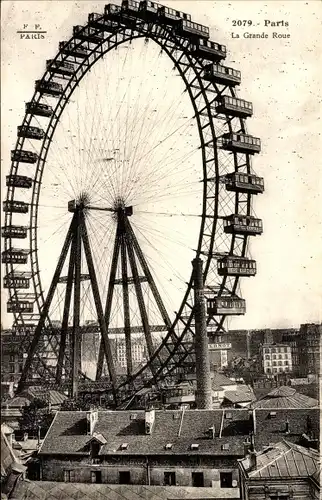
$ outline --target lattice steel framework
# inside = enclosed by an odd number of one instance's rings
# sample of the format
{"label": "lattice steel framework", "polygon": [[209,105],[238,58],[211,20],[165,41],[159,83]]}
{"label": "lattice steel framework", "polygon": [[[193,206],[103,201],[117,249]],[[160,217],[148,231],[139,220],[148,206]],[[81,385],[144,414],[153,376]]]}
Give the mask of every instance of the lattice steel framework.
{"label": "lattice steel framework", "polygon": [[[216,297],[236,295],[240,276],[236,275],[219,276],[216,261],[226,255],[246,257],[249,233],[224,232],[222,220],[232,213],[247,217],[252,217],[252,199],[254,191],[242,189],[228,190],[226,184],[227,174],[238,173],[253,176],[250,151],[227,150],[222,147],[222,138],[230,134],[247,134],[244,117],[217,108],[223,95],[236,98],[235,84],[231,81],[204,79],[205,70],[215,60],[206,53],[196,53],[195,47],[201,37],[189,36],[160,17],[148,21],[143,14],[133,14],[119,8],[113,16],[106,9],[104,14],[91,14],[87,26],[74,28],[74,35],[66,42],[61,42],[59,51],[38,84],[22,123],[22,129],[26,130],[33,126],[34,109],[41,109],[42,99],[49,87],[54,89],[57,79],[54,68],[66,68],[66,76],[60,79],[61,91],[57,92],[56,106],[48,114],[48,125],[39,138],[42,142],[32,178],[31,196],[26,215],[29,219],[28,231],[29,243],[29,263],[23,265],[23,273],[28,274],[33,291],[31,300],[37,312],[14,311],[14,328],[27,333],[24,348],[30,347],[30,332],[43,330],[42,341],[43,349],[52,353],[52,357],[61,361],[63,337],[57,335],[48,315],[42,315],[42,324],[37,323],[44,308],[46,294],[42,286],[37,250],[38,246],[37,234],[39,207],[39,198],[47,155],[58,123],[66,105],[85,75],[97,61],[122,44],[141,38],[153,40],[170,59],[181,77],[194,109],[195,121],[199,132],[203,178],[203,196],[199,238],[197,242],[194,256],[204,258],[204,281]],[[127,378],[120,382],[111,377],[110,386],[119,396],[119,402],[133,392],[154,381],[159,382],[194,365],[192,341],[194,321],[192,278],[190,276],[181,305],[172,324],[164,309],[163,318],[168,331],[162,343],[155,351],[150,347],[148,363],[134,375],[129,369]],[[15,224],[13,206],[19,199],[19,187],[17,182],[24,152],[25,135],[20,135],[17,140],[9,175],[16,181],[8,187],[5,208],[5,228],[10,228]],[[56,381],[61,380],[61,367],[57,372],[38,354],[28,361],[20,386],[26,382],[32,361],[34,370],[43,380]],[[135,251],[144,264],[144,257],[130,225],[126,231],[132,235],[132,245],[128,248],[120,236],[116,249],[123,255]],[[208,323],[214,336],[224,333],[225,314],[209,314]],[[21,289],[13,279],[9,287],[9,302],[18,303],[23,299]],[[15,261],[5,259],[7,277],[14,276],[16,271]],[[14,247],[14,237],[6,235],[3,251],[10,253]],[[98,379],[101,374],[103,350],[101,350],[98,372]],[[67,289],[66,300],[70,294]],[[126,322],[125,329],[130,327]]]}

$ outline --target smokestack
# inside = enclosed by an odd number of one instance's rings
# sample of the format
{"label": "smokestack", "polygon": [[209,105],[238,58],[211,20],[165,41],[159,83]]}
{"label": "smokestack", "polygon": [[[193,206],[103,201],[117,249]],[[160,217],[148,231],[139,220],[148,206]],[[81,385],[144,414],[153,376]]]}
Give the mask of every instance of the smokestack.
{"label": "smokestack", "polygon": [[203,263],[200,258],[196,258],[192,261],[193,269],[194,291],[195,327],[195,346],[196,368],[197,389],[196,392],[196,404],[198,409],[212,409],[212,395],[209,358],[205,304],[203,280]]}

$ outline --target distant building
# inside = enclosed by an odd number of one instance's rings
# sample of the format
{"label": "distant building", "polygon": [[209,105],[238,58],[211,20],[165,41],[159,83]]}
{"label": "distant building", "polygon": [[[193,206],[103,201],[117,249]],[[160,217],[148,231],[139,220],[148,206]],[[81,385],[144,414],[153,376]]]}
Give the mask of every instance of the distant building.
{"label": "distant building", "polygon": [[18,383],[23,368],[24,360],[24,352],[22,348],[22,343],[26,340],[26,336],[11,329],[1,330],[1,383],[3,387],[8,385],[8,391],[10,384]]}
{"label": "distant building", "polygon": [[209,358],[211,366],[214,371],[221,370],[228,366],[229,354],[231,347],[231,342],[216,342],[209,339],[208,349],[209,347]]}
{"label": "distant building", "polygon": [[254,450],[250,450],[247,456],[243,459],[238,461],[241,481],[241,498],[244,500],[260,500],[264,498],[270,500],[289,500],[294,498],[296,500],[318,500],[320,497],[320,466],[319,453],[313,450],[308,449],[290,442],[286,438],[276,444],[267,447],[258,453]]}
{"label": "distant building", "polygon": [[282,373],[287,373],[292,372],[292,356],[291,347],[285,344],[264,344],[261,348],[261,358],[262,362],[263,370],[266,375],[274,375]]}
{"label": "distant building", "polygon": [[[131,346],[132,362],[134,368],[146,361],[146,357],[145,340],[144,336],[132,339]],[[127,367],[126,349],[126,345],[125,338],[124,337],[120,338],[117,338],[115,342],[116,362],[120,367],[125,368]]]}
{"label": "distant building", "polygon": [[299,338],[298,342],[299,364],[299,371],[301,376],[306,376],[309,374],[319,374],[320,370],[321,343],[322,331],[322,324],[302,324],[300,328]]}
{"label": "distant building", "polygon": [[292,371],[295,375],[305,377],[309,374],[318,374],[320,367],[321,339],[321,334],[322,324],[302,324],[300,328],[269,329],[247,330],[232,330],[228,332],[227,339],[231,344],[231,348],[228,352],[228,361],[234,357],[250,358],[258,355],[264,344],[281,344],[286,345],[291,348],[292,366]]}
{"label": "distant building", "polygon": [[[39,451],[38,456],[40,465],[39,478],[44,481],[147,485],[212,487],[219,498],[238,498],[240,485],[237,459],[245,457],[245,446],[249,446],[250,436],[255,435],[256,442],[260,448],[281,441],[285,435],[290,442],[301,443],[304,433],[319,434],[319,410],[276,410],[274,418],[271,419],[269,410],[217,409],[205,410],[167,411],[163,410],[135,411],[72,411],[57,412],[54,420]],[[308,429],[308,416],[310,424]]]}

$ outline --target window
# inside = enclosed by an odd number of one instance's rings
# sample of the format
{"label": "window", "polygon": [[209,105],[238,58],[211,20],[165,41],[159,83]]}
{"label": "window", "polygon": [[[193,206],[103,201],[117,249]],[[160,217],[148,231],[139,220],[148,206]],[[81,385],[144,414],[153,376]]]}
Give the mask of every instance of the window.
{"label": "window", "polygon": [[203,472],[192,472],[192,486],[195,487],[204,487],[204,476]]}
{"label": "window", "polygon": [[232,488],[232,472],[220,472],[220,487],[223,488]]}
{"label": "window", "polygon": [[167,486],[175,486],[176,484],[176,477],[175,472],[164,472],[164,485]]}
{"label": "window", "polygon": [[90,446],[91,454],[91,458],[97,458],[99,454],[100,448],[101,447],[100,443],[96,441],[92,441]]}
{"label": "window", "polygon": [[130,471],[119,471],[119,484],[131,484],[131,482]]}
{"label": "window", "polygon": [[96,471],[91,471],[91,483],[102,483],[102,472],[99,470],[94,470]]}
{"label": "window", "polygon": [[75,480],[74,475],[74,471],[72,470],[64,470],[64,482],[74,482]]}

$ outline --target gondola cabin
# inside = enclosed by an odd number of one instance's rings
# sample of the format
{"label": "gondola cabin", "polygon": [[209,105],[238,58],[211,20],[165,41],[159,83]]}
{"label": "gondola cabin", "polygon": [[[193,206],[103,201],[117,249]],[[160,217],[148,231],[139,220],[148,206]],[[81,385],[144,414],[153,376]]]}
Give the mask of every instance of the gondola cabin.
{"label": "gondola cabin", "polygon": [[199,24],[187,19],[182,19],[182,20],[177,31],[181,34],[186,37],[201,37],[205,39],[208,39],[210,35],[209,34],[209,27]]}
{"label": "gondola cabin", "polygon": [[103,42],[104,38],[104,34],[100,31],[99,31],[92,27],[88,26],[84,27],[79,25],[73,27],[73,33],[74,37],[83,41],[86,41],[93,44],[98,44]]}
{"label": "gondola cabin", "polygon": [[73,43],[60,42],[59,45],[59,50],[63,53],[74,58],[85,59],[88,55],[88,49],[81,45],[76,45],[73,41]]}
{"label": "gondola cabin", "polygon": [[29,209],[29,205],[27,203],[20,201],[12,200],[8,200],[3,202],[3,211],[9,213],[19,213],[24,214],[28,213]]}
{"label": "gondola cabin", "polygon": [[6,186],[10,187],[23,188],[29,189],[31,188],[33,183],[33,179],[29,177],[20,175],[11,174],[11,175],[6,176]]}
{"label": "gondola cabin", "polygon": [[29,250],[23,249],[18,249],[12,248],[2,252],[2,263],[24,264],[26,264],[28,260],[28,258]]}
{"label": "gondola cabin", "polygon": [[178,25],[180,24],[182,20],[186,20],[190,21],[191,20],[191,16],[190,15],[165,6],[161,6],[158,10],[158,17],[160,21],[165,23],[167,24]]}
{"label": "gondola cabin", "polygon": [[232,68],[224,66],[217,64],[206,65],[203,77],[205,80],[225,85],[235,86],[240,84],[241,80],[241,72]]}
{"label": "gondola cabin", "polygon": [[225,95],[219,98],[217,102],[216,109],[217,112],[231,116],[244,118],[252,116],[253,112],[253,107],[251,102]]}
{"label": "gondola cabin", "polygon": [[16,313],[20,312],[25,313],[32,313],[33,311],[34,306],[33,302],[25,301],[8,301],[7,304],[7,312],[10,313]]}
{"label": "gondola cabin", "polygon": [[133,16],[138,16],[139,14],[139,10],[140,2],[136,0],[123,0],[121,6],[122,11],[129,14]]}
{"label": "gondola cabin", "polygon": [[256,275],[256,261],[249,259],[245,257],[235,256],[226,256],[217,260],[217,268],[219,276],[252,276]]}
{"label": "gondola cabin", "polygon": [[52,81],[48,81],[38,80],[35,83],[35,90],[39,92],[43,95],[49,96],[52,97],[56,97],[60,96],[63,92],[63,87],[60,83]]}
{"label": "gondola cabin", "polygon": [[88,17],[88,19],[89,25],[102,31],[107,32],[114,32],[118,25],[117,23],[110,20],[103,18],[105,17],[101,14],[95,13],[90,13]]}
{"label": "gondola cabin", "polygon": [[25,163],[29,163],[33,164],[37,162],[38,158],[38,157],[37,153],[30,151],[23,150],[19,149],[15,150],[11,150],[11,160]]}
{"label": "gondola cabin", "polygon": [[143,0],[145,1],[140,1],[139,8],[140,13],[142,18],[147,20],[148,21],[154,21],[157,19],[158,15],[158,10],[163,7],[162,5],[156,2],[151,1],[147,0]]}
{"label": "gondola cabin", "polygon": [[190,52],[194,55],[198,57],[202,57],[207,60],[214,61],[218,62],[226,57],[226,46],[218,44],[218,43],[208,40],[204,38],[199,38],[199,40],[192,43],[190,47]]}
{"label": "gondola cabin", "polygon": [[221,148],[229,151],[241,153],[248,153],[250,154],[259,153],[261,149],[261,142],[259,138],[254,137],[250,135],[239,133],[240,134],[234,133],[227,133],[222,136],[221,143]]}
{"label": "gondola cabin", "polygon": [[50,105],[37,102],[30,102],[26,103],[25,108],[26,113],[29,113],[33,115],[41,116],[46,117],[50,117],[53,113],[53,109]]}
{"label": "gondola cabin", "polygon": [[10,238],[25,239],[27,236],[27,228],[23,226],[7,225],[9,226],[6,226],[2,227],[1,231],[2,237],[6,238]]}
{"label": "gondola cabin", "polygon": [[47,60],[46,63],[46,68],[50,73],[65,76],[71,76],[73,75],[75,71],[75,67],[72,63],[64,61],[52,60]]}
{"label": "gondola cabin", "polygon": [[223,222],[224,232],[230,234],[241,234],[258,235],[262,234],[263,230],[262,220],[256,218],[252,216],[247,216],[236,214],[232,214],[232,215],[224,217]]}
{"label": "gondola cabin", "polygon": [[12,273],[7,274],[4,278],[4,288],[9,288],[14,287],[18,289],[28,289],[30,286],[30,282],[31,274],[26,272],[21,272],[15,271]]}
{"label": "gondola cabin", "polygon": [[26,138],[40,140],[44,138],[44,130],[38,127],[28,126],[18,126],[17,129],[17,135],[20,137],[24,137]]}
{"label": "gondola cabin", "polygon": [[255,175],[239,172],[233,172],[225,176],[225,186],[228,191],[256,194],[264,192],[264,179]]}
{"label": "gondola cabin", "polygon": [[220,315],[224,314],[231,315],[242,315],[246,313],[246,301],[236,296],[223,296],[219,297],[207,298],[207,315]]}
{"label": "gondola cabin", "polygon": [[109,5],[105,5],[104,12],[104,16],[108,18],[109,19],[119,19],[121,15],[121,6],[113,4],[107,4]]}

